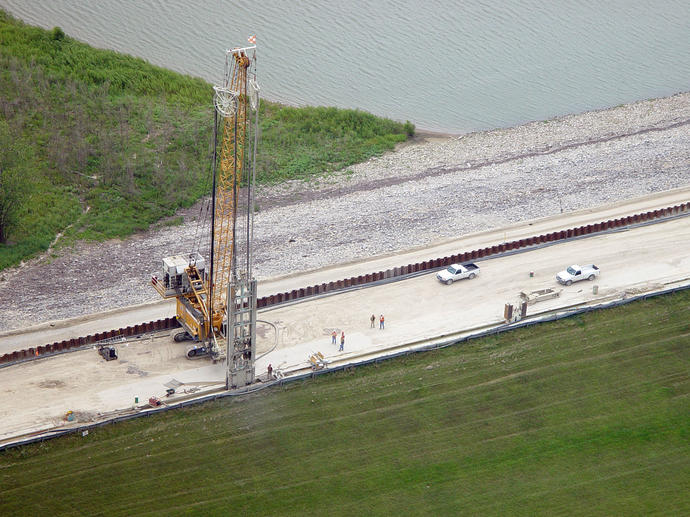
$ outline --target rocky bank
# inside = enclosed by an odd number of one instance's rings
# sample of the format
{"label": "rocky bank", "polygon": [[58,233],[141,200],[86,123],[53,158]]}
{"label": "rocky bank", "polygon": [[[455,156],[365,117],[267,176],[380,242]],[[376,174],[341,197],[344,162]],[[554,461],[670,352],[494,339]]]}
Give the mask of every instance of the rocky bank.
{"label": "rocky bank", "polygon": [[[258,189],[255,222],[255,275],[259,280],[423,245],[477,231],[559,213],[602,205],[690,184],[690,92],[515,127],[462,135],[421,135],[394,151],[312,182],[297,181]],[[122,241],[79,244],[75,249],[62,249],[0,273],[0,331],[157,300],[159,295],[148,284],[151,272],[159,269],[162,257],[194,250],[199,238],[201,204],[184,212],[184,225],[155,228]]]}

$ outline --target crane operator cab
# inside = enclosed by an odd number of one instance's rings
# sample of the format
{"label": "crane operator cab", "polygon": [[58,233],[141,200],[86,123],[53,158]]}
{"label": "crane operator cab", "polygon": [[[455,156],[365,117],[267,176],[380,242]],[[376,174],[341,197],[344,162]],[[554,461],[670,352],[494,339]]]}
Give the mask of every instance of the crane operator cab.
{"label": "crane operator cab", "polygon": [[197,271],[202,282],[206,282],[206,270],[205,259],[198,253],[194,253],[186,257],[182,255],[176,255],[167,257],[162,260],[163,266],[162,272],[152,274],[151,283],[164,298],[172,297],[192,292],[192,282],[185,271],[189,266],[195,265]]}

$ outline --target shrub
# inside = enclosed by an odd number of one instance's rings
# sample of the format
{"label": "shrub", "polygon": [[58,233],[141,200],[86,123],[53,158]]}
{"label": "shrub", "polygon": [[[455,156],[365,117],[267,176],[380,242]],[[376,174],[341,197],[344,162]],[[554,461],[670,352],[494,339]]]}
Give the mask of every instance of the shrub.
{"label": "shrub", "polygon": [[54,27],[51,32],[51,37],[53,40],[60,41],[64,39],[65,38],[65,34],[61,28],[59,27]]}

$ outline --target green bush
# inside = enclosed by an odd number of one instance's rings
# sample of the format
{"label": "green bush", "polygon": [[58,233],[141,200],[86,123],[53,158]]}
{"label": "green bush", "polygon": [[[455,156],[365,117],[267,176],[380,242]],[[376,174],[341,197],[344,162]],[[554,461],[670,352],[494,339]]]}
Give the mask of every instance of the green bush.
{"label": "green bush", "polygon": [[63,30],[59,27],[54,27],[51,32],[51,36],[53,40],[55,40],[59,41],[64,39],[65,38],[65,34]]}

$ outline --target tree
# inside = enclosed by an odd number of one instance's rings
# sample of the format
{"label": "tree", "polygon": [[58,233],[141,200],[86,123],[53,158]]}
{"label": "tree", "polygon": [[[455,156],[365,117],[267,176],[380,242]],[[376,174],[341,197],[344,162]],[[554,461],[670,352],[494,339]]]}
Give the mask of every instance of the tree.
{"label": "tree", "polygon": [[12,138],[7,123],[0,121],[0,244],[6,244],[12,231],[15,230],[20,221],[20,214],[25,200],[29,191],[29,180],[24,171],[28,169],[28,165],[30,160],[28,148]]}
{"label": "tree", "polygon": [[11,233],[16,227],[19,220],[19,215],[27,190],[22,183],[22,179],[15,169],[8,169],[0,167],[0,244],[6,244]]}

